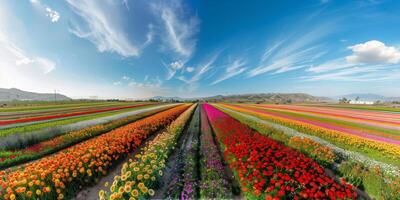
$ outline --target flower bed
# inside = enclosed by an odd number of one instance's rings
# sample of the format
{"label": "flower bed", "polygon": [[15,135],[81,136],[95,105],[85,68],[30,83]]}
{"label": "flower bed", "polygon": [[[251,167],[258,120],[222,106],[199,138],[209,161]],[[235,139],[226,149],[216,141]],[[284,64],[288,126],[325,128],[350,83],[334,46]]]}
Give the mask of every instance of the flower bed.
{"label": "flower bed", "polygon": [[139,106],[150,105],[148,104],[135,104],[137,105],[123,106],[115,107],[92,110],[76,112],[59,114],[43,116],[31,117],[9,120],[2,120],[0,121],[0,125],[8,125],[12,124],[30,122],[46,120],[62,118],[76,116],[91,114],[103,112],[113,111],[125,109],[139,107]]}
{"label": "flower bed", "polygon": [[14,169],[0,171],[0,199],[57,199],[62,199],[66,197],[71,197],[84,186],[94,183],[98,177],[106,174],[108,169],[120,158],[139,146],[150,134],[168,125],[190,106],[185,104],[144,119],[135,122],[114,130],[110,132],[70,147],[55,154],[21,166]]}
{"label": "flower bed", "polygon": [[141,150],[140,154],[136,155],[136,158],[124,164],[121,170],[121,175],[116,176],[113,183],[110,188],[110,193],[103,191],[103,190],[98,193],[101,200],[104,199],[141,199],[148,198],[154,195],[155,193],[154,189],[158,187],[158,179],[163,175],[163,171],[168,157],[176,145],[177,140],[190,116],[194,109],[195,105],[194,105],[186,111],[169,126],[166,131],[158,135],[144,147]]}
{"label": "flower bed", "polygon": [[320,127],[315,125],[281,117],[269,115],[265,113],[259,112],[254,109],[250,110],[247,108],[237,106],[229,105],[224,104],[223,106],[231,109],[257,116],[257,117],[290,127],[301,132],[316,136],[324,139],[333,143],[338,146],[359,152],[364,153],[378,160],[384,160],[385,162],[398,164],[398,159],[400,155],[400,147],[397,145],[374,140],[357,136],[326,128]]}
{"label": "flower bed", "polygon": [[352,186],[343,182],[339,184],[325,174],[324,169],[313,160],[303,154],[269,138],[253,130],[230,117],[226,114],[209,105],[204,105],[205,109],[216,134],[218,140],[221,144],[224,150],[224,154],[225,158],[235,172],[243,191],[248,198],[261,198],[272,199],[273,197],[295,199],[322,199],[326,198],[333,199],[355,199],[357,195]]}
{"label": "flower bed", "polygon": [[17,165],[22,163],[40,158],[48,154],[53,153],[57,151],[77,143],[93,137],[100,135],[118,127],[122,126],[161,111],[165,110],[167,108],[156,109],[158,110],[149,111],[145,112],[115,120],[104,124],[95,125],[77,131],[73,131],[66,134],[39,143],[21,150],[15,151],[10,151],[0,152],[0,169],[3,168]]}
{"label": "flower bed", "polygon": [[200,183],[200,199],[229,199],[233,197],[232,190],[228,179],[226,176],[224,169],[224,165],[216,143],[214,141],[213,134],[209,124],[207,116],[203,107],[201,110],[201,120],[200,151],[200,172],[201,176]]}

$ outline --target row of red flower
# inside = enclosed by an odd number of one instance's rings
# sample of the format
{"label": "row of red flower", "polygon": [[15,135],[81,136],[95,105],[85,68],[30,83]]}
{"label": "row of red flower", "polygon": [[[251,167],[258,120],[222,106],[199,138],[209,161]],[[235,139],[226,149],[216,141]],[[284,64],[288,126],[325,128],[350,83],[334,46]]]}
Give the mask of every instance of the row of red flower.
{"label": "row of red flower", "polygon": [[308,199],[355,199],[357,195],[352,186],[343,182],[339,184],[325,174],[324,169],[313,160],[301,153],[267,137],[253,130],[219,110],[208,104],[204,106],[213,127],[216,133],[217,138],[224,150],[224,155],[230,166],[234,171],[246,196],[251,197],[271,199],[273,198]]}

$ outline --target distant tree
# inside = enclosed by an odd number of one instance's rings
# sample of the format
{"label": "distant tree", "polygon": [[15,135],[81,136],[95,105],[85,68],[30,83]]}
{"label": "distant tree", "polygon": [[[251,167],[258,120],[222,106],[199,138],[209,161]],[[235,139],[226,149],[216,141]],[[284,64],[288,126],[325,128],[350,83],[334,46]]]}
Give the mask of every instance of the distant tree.
{"label": "distant tree", "polygon": [[358,96],[354,99],[357,101],[359,101],[360,97]]}
{"label": "distant tree", "polygon": [[343,103],[344,104],[349,103],[349,100],[347,98],[343,97],[344,98],[339,99],[339,103]]}

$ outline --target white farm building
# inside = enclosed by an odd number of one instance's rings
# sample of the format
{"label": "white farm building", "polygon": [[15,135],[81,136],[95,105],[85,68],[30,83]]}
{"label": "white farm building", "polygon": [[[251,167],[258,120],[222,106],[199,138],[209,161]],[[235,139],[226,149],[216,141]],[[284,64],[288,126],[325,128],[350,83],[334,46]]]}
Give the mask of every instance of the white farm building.
{"label": "white farm building", "polygon": [[348,103],[353,104],[358,104],[371,105],[375,103],[373,101],[369,101],[355,100],[350,100],[350,102]]}

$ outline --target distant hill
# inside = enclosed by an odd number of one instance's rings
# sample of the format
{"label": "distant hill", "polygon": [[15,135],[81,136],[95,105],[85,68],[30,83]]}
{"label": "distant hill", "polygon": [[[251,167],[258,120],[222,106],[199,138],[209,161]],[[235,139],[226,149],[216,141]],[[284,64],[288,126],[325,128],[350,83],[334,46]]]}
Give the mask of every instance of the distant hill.
{"label": "distant hill", "polygon": [[303,93],[257,93],[255,94],[247,94],[229,95],[223,96],[225,95],[220,95],[209,97],[204,98],[202,99],[208,101],[225,102],[235,102],[258,103],[289,103],[312,102],[327,102],[332,101],[331,99],[324,97],[318,97]]}
{"label": "distant hill", "polygon": [[352,99],[352,100],[357,98],[357,96],[360,100],[369,101],[380,101],[387,102],[396,101],[400,101],[400,97],[388,97],[380,95],[368,93],[353,93],[355,94],[350,94],[339,96],[338,99],[343,97],[348,99]]}
{"label": "distant hill", "polygon": [[184,98],[178,97],[170,97],[160,96],[156,96],[154,97],[148,98],[150,99],[160,101],[166,101],[164,102],[173,101],[184,101],[189,100]]}
{"label": "distant hill", "polygon": [[218,95],[209,97],[191,98],[172,97],[168,97],[158,96],[150,98],[150,99],[162,101],[193,101],[200,100],[198,101],[220,102],[228,102],[235,103],[233,102],[254,103],[288,103],[311,102],[328,102],[334,100],[324,97],[316,97],[308,94],[302,93],[256,93],[252,94],[248,94],[226,95]]}
{"label": "distant hill", "polygon": [[53,101],[56,99],[58,100],[56,101],[70,100],[72,99],[64,95],[56,93],[56,97],[54,93],[41,93],[29,92],[21,90],[14,88],[8,89],[0,88],[0,101],[11,101],[15,100],[26,101]]}

